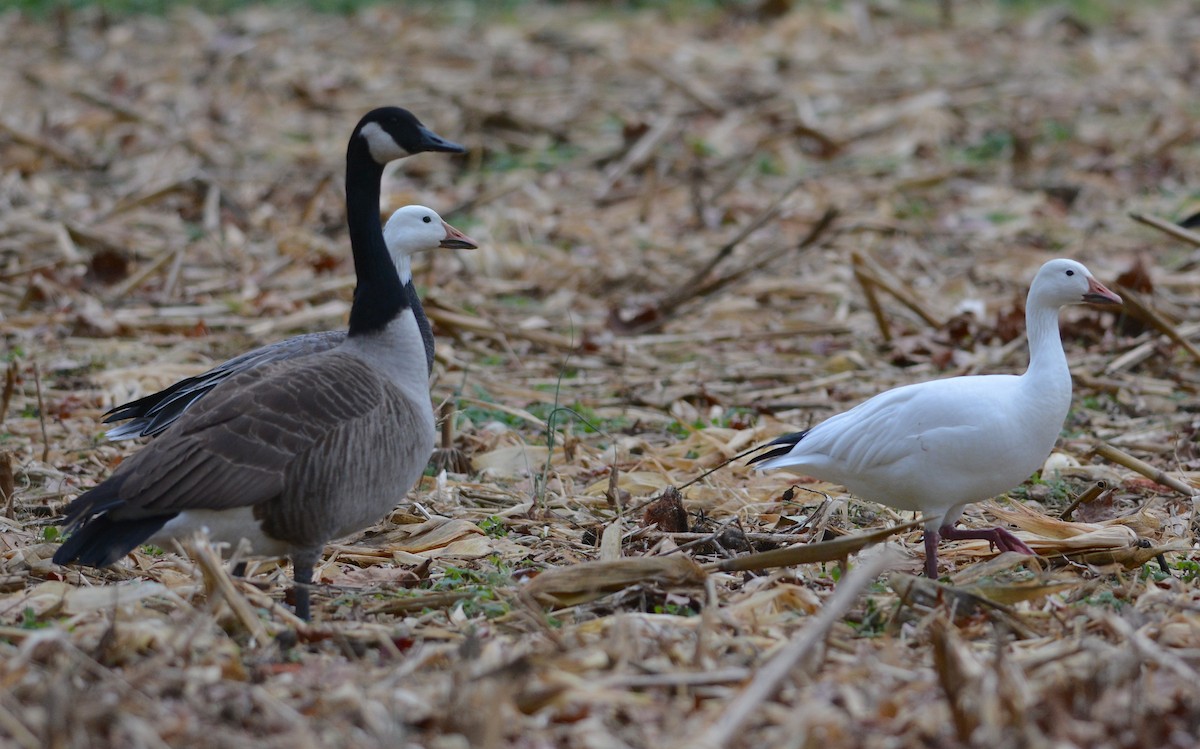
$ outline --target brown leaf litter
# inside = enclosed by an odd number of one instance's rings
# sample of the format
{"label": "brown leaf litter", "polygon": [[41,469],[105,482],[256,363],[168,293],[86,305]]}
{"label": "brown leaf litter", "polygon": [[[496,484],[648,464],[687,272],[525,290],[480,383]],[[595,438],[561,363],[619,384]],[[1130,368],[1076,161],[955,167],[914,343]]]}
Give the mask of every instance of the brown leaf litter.
{"label": "brown leaf litter", "polygon": [[[1200,241],[1189,223],[1200,178],[1193,95],[1200,17],[1193,2],[955,3],[735,3],[639,9],[528,2],[509,12],[479,4],[374,6],[341,16],[262,6],[214,16],[182,6],[159,18],[65,8],[42,19],[9,10],[0,17],[0,325],[7,349],[0,441],[0,742],[7,746],[475,746],[1192,746],[1200,732],[1200,573],[1193,494],[1200,481],[1197,340],[1200,333]],[[107,571],[51,564],[61,509],[138,447],[104,442],[100,413],[260,343],[343,324],[353,284],[339,180],[347,131],[367,108],[397,103],[472,150],[465,159],[421,154],[385,177],[385,211],[413,201],[431,206],[484,244],[477,252],[418,257],[415,274],[439,340],[432,395],[445,419],[438,465],[402,507],[367,532],[331,545],[317,571],[315,623],[299,623],[283,599],[287,569],[252,557],[243,578],[203,538],[180,550],[144,547]],[[1020,371],[1026,360],[1021,304],[1034,269],[1064,254],[1134,291],[1125,318],[1077,307],[1062,314],[1077,396],[1056,451],[1038,477],[1000,499],[968,508],[965,524],[1010,524],[1042,557],[996,554],[979,541],[945,544],[946,581],[918,578],[922,549],[915,519],[806,476],[756,475],[734,456],[900,384],[959,374]]]}

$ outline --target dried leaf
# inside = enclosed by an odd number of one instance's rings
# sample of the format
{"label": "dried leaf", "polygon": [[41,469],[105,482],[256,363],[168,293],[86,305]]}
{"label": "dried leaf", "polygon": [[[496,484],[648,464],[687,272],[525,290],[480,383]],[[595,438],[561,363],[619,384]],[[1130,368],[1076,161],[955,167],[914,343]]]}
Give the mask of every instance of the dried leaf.
{"label": "dried leaf", "polygon": [[607,561],[586,562],[569,567],[553,569],[541,573],[525,586],[523,595],[549,606],[571,606],[583,603],[636,584],[655,583],[666,586],[701,586],[706,578],[705,570],[684,555],[676,554],[663,557],[644,557]]}

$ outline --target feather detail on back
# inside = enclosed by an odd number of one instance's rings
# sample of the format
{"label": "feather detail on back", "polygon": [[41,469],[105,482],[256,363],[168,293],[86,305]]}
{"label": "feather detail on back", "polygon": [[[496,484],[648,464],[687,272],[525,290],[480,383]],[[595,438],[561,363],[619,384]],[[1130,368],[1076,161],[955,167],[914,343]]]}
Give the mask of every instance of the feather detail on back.
{"label": "feather detail on back", "polygon": [[[433,420],[428,400],[415,402],[364,360],[338,350],[260,367],[241,374],[185,413],[166,438],[154,441],[119,466],[110,479],[78,498],[71,508],[72,525],[106,511],[108,524],[162,517],[159,525],[182,511],[253,507],[268,534],[297,543],[319,544],[362,527],[397,505],[424,467],[433,443]],[[155,526],[142,538],[126,539],[124,554],[158,530]],[[368,451],[362,445],[396,445],[395,451]],[[306,501],[315,495],[323,498],[319,504]]]}
{"label": "feather detail on back", "polygon": [[156,435],[168,428],[186,410],[214,388],[237,374],[271,363],[330,350],[341,344],[346,338],[346,331],[325,331],[298,336],[246,352],[196,376],[183,379],[160,391],[116,407],[105,413],[103,421],[107,423],[129,419],[134,421],[108,429],[105,436],[110,440]]}

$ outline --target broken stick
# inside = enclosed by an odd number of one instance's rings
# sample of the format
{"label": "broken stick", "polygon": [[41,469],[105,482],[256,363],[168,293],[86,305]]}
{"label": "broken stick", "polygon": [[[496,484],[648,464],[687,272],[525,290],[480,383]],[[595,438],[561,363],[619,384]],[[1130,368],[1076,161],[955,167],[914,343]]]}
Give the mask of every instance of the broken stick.
{"label": "broken stick", "polygon": [[1193,496],[1198,492],[1195,488],[1186,483],[1107,443],[1097,442],[1094,453],[1105,459],[1134,471],[1155,482],[1168,487],[1186,496]]}

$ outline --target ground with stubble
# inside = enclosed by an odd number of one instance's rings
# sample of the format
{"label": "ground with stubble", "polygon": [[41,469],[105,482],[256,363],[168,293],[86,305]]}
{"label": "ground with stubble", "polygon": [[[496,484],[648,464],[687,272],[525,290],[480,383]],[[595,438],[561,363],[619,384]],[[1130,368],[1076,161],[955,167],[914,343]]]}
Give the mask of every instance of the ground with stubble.
{"label": "ground with stubble", "polygon": [[[1163,231],[1200,210],[1200,8],[1188,1],[669,4],[648,11],[607,3],[518,3],[486,12],[466,3],[368,6],[346,17],[270,7],[210,15],[182,7],[163,16],[109,16],[95,10],[0,14],[0,313],[7,367],[0,439],[0,745],[19,747],[690,747],[991,746],[1193,747],[1200,728],[1200,571],[1190,487],[1200,484],[1199,354],[1200,250],[1195,233]],[[202,539],[189,554],[145,547],[106,571],[52,565],[62,507],[138,447],[104,441],[101,413],[266,341],[344,324],[353,284],[341,189],[345,140],[362,112],[384,103],[408,107],[439,133],[471,147],[468,157],[420,154],[386,175],[383,209],[426,203],[484,246],[419,258],[416,274],[439,340],[432,394],[455,427],[411,501],[365,533],[330,546],[318,571],[315,622],[304,627],[289,613],[287,567],[259,559],[237,580]],[[812,478],[752,474],[740,460],[683,488],[674,507],[670,492],[749,447],[834,414],[890,386],[956,374],[1021,371],[1026,360],[1021,303],[1034,271],[1053,256],[1073,256],[1132,301],[1125,315],[1072,307],[1062,317],[1077,392],[1052,464],[1010,495],[968,510],[965,525],[1005,524],[1037,535],[1044,560],[994,555],[981,543],[944,544],[942,586],[921,579],[920,530],[897,533],[894,554],[815,546],[913,520]],[[815,562],[728,572],[734,558],[803,542]],[[1101,480],[1107,489],[1062,520],[1065,508]]]}

